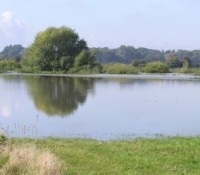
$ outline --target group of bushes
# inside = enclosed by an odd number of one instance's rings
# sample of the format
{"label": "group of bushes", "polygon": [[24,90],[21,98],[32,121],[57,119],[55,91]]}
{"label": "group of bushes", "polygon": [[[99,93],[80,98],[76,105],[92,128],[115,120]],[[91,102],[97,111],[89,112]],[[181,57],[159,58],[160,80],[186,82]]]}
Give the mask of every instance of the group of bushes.
{"label": "group of bushes", "polygon": [[137,66],[133,64],[131,65],[130,63],[129,65],[127,64],[116,63],[110,64],[105,64],[103,69],[103,73],[114,74],[135,74],[140,72],[151,73],[168,73],[170,71],[168,66],[167,65],[167,64],[160,62],[151,62],[142,66],[140,65]]}
{"label": "group of bushes", "polygon": [[0,73],[11,72],[16,71],[21,68],[20,62],[19,64],[17,61],[13,60],[0,60]]}
{"label": "group of bushes", "polygon": [[200,74],[197,68],[191,68],[189,62],[187,62],[187,60],[182,61],[184,62],[176,62],[173,60],[169,60],[171,61],[163,62],[151,62],[147,63],[141,62],[134,62],[131,64],[113,63],[111,63],[103,65],[103,72],[101,73],[116,74],[135,74],[140,72],[149,73],[167,73],[171,72],[182,73],[189,73]]}
{"label": "group of bushes", "polygon": [[58,73],[56,72],[64,73],[68,73],[75,74],[73,73],[90,74],[97,74],[101,73],[112,74],[135,74],[140,72],[151,73],[167,73],[171,72],[182,73],[195,73],[199,74],[199,69],[189,69],[188,67],[172,68],[166,63],[160,62],[153,62],[147,63],[141,66],[141,65],[135,66],[137,65],[132,64],[112,63],[101,65],[100,63],[86,64],[81,65],[81,58],[80,60],[76,60],[75,65],[68,69],[68,71],[42,71],[36,67],[24,66],[21,63],[14,60],[0,60],[0,73],[13,72],[35,73],[51,72]]}

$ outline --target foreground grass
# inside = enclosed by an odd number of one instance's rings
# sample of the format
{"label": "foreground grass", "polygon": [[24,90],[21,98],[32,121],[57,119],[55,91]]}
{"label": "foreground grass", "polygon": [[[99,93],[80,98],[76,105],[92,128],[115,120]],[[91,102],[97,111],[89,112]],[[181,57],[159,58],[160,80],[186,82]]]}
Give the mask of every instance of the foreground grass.
{"label": "foreground grass", "polygon": [[[40,140],[24,139],[10,139],[10,144],[12,147],[29,144],[35,145],[40,150],[48,150],[64,162],[65,166],[62,167],[62,174],[111,174],[115,175],[120,174],[134,175],[135,174],[139,175],[152,174],[200,174],[200,137],[192,138],[175,138],[153,139],[140,139],[125,141],[99,141],[83,139],[44,139]],[[0,157],[0,168],[7,161]]]}
{"label": "foreground grass", "polygon": [[10,145],[9,141],[3,141],[5,142],[0,142],[0,175],[36,175],[34,174],[41,175],[61,175],[61,172],[62,162],[56,158],[53,154],[46,150],[40,150],[36,148],[34,144],[16,144]]}

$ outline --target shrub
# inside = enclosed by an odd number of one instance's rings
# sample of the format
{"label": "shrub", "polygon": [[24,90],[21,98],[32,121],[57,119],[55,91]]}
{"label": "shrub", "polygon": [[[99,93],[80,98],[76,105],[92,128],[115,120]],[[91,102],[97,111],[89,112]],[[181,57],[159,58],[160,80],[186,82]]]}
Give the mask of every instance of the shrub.
{"label": "shrub", "polygon": [[131,64],[135,67],[140,67],[140,68],[145,66],[146,64],[146,62],[142,60],[134,60]]}
{"label": "shrub", "polygon": [[123,64],[119,63],[111,63],[109,64],[105,64],[103,67],[103,72],[109,74],[136,74],[137,71],[136,70],[132,65]]}
{"label": "shrub", "polygon": [[11,71],[15,71],[21,67],[21,65],[17,62],[14,60],[1,60],[0,63],[0,73],[3,73]]}
{"label": "shrub", "polygon": [[34,67],[29,67],[23,66],[20,70],[20,72],[25,73],[39,73],[40,71],[38,68]]}
{"label": "shrub", "polygon": [[167,73],[169,72],[169,68],[165,63],[159,62],[151,62],[149,63],[144,67],[143,71],[147,73]]}

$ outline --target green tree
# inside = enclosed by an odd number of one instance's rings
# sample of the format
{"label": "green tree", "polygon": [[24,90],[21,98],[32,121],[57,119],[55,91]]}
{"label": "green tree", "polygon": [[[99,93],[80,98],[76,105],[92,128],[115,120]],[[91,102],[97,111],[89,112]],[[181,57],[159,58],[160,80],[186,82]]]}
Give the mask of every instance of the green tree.
{"label": "green tree", "polygon": [[170,58],[172,59],[168,59],[166,62],[169,68],[178,68],[182,67],[182,63],[179,59],[175,58]]}
{"label": "green tree", "polygon": [[51,27],[47,28],[45,31],[38,33],[33,43],[28,49],[26,53],[25,57],[23,61],[23,65],[28,66],[34,66],[42,70],[44,70],[48,71],[64,69],[64,70],[69,69],[69,67],[73,66],[74,59],[83,49],[88,50],[87,44],[84,40],[80,40],[78,34],[76,33],[71,29],[67,27],[64,26],[59,28]]}
{"label": "green tree", "polygon": [[95,57],[93,53],[86,50],[83,50],[79,53],[80,54],[75,57],[74,66],[79,67],[86,65],[90,65],[92,66],[95,62]]}
{"label": "green tree", "polygon": [[121,63],[130,64],[135,60],[140,61],[142,60],[146,62],[159,61],[164,61],[164,52],[162,51],[144,48],[141,47],[137,49],[131,46],[125,46],[123,45],[118,48],[112,49],[106,48],[92,48],[92,49],[95,53],[97,60],[98,61],[105,64],[110,63]]}

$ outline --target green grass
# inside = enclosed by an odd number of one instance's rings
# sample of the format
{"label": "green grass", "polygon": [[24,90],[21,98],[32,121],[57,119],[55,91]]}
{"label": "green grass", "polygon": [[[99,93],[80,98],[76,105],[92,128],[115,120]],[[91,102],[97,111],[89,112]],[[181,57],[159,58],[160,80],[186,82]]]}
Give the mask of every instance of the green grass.
{"label": "green grass", "polygon": [[[35,144],[38,149],[45,149],[49,150],[65,163],[65,167],[63,167],[62,174],[70,174],[68,175],[77,174],[83,175],[92,174],[110,174],[116,175],[120,174],[131,175],[138,174],[136,175],[163,174],[200,174],[200,137],[192,138],[178,138],[141,139],[121,141],[99,141],[83,139],[39,139],[35,140],[29,139],[11,139],[10,141],[12,146],[29,143],[27,144]],[[1,160],[0,156],[0,163],[5,161],[7,159]]]}

